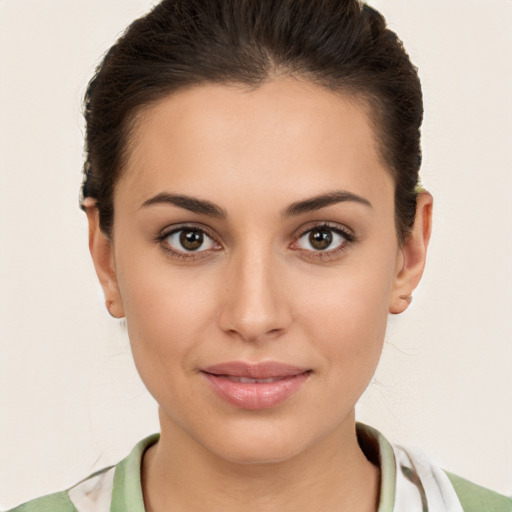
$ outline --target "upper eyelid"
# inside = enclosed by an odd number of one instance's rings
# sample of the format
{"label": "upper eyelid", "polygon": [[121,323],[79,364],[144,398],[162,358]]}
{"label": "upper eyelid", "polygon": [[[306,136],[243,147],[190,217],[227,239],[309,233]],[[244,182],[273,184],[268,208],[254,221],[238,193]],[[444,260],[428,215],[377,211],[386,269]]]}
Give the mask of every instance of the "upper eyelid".
{"label": "upper eyelid", "polygon": [[[356,236],[352,229],[351,229],[345,225],[331,221],[312,221],[301,226],[295,230],[292,236],[292,243],[294,243],[310,231],[323,227],[337,232],[346,237],[347,242],[356,241]],[[182,224],[169,225],[163,228],[155,238],[159,241],[163,241],[167,237],[177,232],[187,229],[196,229],[201,231],[207,236],[220,245],[224,245],[222,237],[213,230],[203,224],[194,222],[186,222]]]}
{"label": "upper eyelid", "polygon": [[344,225],[328,221],[322,221],[311,224],[307,227],[303,227],[299,228],[299,231],[295,238],[298,239],[300,238],[312,230],[324,227],[324,228],[334,230],[332,231],[338,232],[344,235],[348,238],[352,240],[356,238],[353,230]]}
{"label": "upper eyelid", "polygon": [[[217,237],[211,235],[205,227],[200,227],[195,224],[189,223],[181,224],[171,225],[164,228],[153,238],[153,241],[161,246],[164,251],[171,253],[175,256],[184,257],[191,260],[203,257],[209,253],[223,248],[223,244],[219,242]],[[167,238],[174,234],[187,229],[196,229],[204,233],[213,243],[215,247],[203,250],[191,251],[181,250],[177,248],[173,248],[171,244],[165,242]]]}
{"label": "upper eyelid", "polygon": [[[195,225],[187,224],[178,225],[172,226],[168,226],[162,230],[160,232],[154,239],[154,241],[161,245],[164,251],[171,254],[175,258],[191,261],[199,260],[207,256],[209,252],[218,250],[215,246],[221,245],[214,236],[211,236],[204,227],[199,227]],[[214,247],[206,249],[193,251],[181,250],[178,248],[173,247],[173,245],[169,243],[164,243],[168,237],[187,229],[200,231],[213,242]]]}
{"label": "upper eyelid", "polygon": [[[290,247],[294,250],[308,256],[308,258],[319,258],[327,261],[330,258],[348,249],[352,245],[358,241],[355,233],[349,228],[344,225],[325,221],[323,222],[317,223],[301,231],[300,235],[296,236]],[[323,227],[333,231],[344,238],[344,241],[335,247],[324,250],[319,250],[305,249],[298,247],[294,248],[293,245],[298,243],[301,238],[311,231]]]}
{"label": "upper eyelid", "polygon": [[182,231],[188,229],[194,229],[203,232],[204,234],[218,243],[218,238],[220,238],[211,232],[213,231],[207,228],[207,227],[200,224],[192,223],[186,223],[182,224],[171,225],[166,227],[161,230],[157,236],[158,239],[164,239],[169,236],[177,232]]}

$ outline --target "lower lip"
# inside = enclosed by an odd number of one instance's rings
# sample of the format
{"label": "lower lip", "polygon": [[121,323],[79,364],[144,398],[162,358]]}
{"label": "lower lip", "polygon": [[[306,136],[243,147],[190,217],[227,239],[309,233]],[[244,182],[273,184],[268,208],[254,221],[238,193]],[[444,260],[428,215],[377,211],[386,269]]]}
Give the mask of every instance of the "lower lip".
{"label": "lower lip", "polygon": [[270,383],[246,383],[236,382],[224,377],[207,373],[203,373],[216,393],[222,398],[232,405],[239,408],[251,410],[267,409],[279,405],[299,391],[309,377],[310,372],[304,372],[304,373],[287,377]]}

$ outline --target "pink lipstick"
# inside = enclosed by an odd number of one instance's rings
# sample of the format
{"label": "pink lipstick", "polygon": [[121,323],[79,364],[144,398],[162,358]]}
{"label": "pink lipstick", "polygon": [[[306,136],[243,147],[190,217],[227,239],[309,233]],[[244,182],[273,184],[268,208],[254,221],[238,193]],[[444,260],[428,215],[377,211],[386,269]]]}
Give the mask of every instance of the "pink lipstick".
{"label": "pink lipstick", "polygon": [[211,366],[201,370],[216,393],[230,404],[240,408],[253,410],[270,408],[280,404],[299,391],[311,374],[311,370],[272,361],[255,364],[235,361]]}

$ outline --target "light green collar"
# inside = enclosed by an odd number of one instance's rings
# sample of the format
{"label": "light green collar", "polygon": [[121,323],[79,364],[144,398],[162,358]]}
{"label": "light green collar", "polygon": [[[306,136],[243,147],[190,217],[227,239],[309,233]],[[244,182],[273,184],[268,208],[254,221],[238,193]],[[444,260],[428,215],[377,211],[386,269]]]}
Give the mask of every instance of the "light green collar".
{"label": "light green collar", "polygon": [[115,471],[112,498],[110,512],[145,512],[141,480],[141,466],[143,454],[149,447],[157,442],[160,436],[159,434],[154,434],[139,442],[133,449],[130,454],[117,465]]}
{"label": "light green collar", "polygon": [[[110,512],[145,512],[141,480],[141,463],[144,452],[159,440],[160,434],[154,434],[139,442],[133,449],[129,455],[117,465],[115,471],[111,507]],[[394,453],[390,444],[380,432],[366,425],[358,423],[357,428],[358,439],[364,451],[372,451],[373,455],[367,454],[369,460],[377,456],[381,471],[380,496],[378,512],[393,512],[395,497],[396,470]]]}
{"label": "light green collar", "polygon": [[361,423],[357,423],[356,427],[358,440],[362,449],[365,453],[368,459],[380,466],[380,488],[379,507],[377,512],[392,512],[394,508],[396,487],[396,465],[395,458],[392,446],[380,432],[373,428]]}

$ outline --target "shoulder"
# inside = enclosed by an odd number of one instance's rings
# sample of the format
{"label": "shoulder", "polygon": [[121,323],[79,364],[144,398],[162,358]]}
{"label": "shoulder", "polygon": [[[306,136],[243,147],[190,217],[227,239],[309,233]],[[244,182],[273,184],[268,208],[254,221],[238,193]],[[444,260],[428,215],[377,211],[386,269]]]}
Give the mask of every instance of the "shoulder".
{"label": "shoulder", "polygon": [[[381,433],[365,425],[358,424],[358,439],[363,450],[370,460],[377,458],[381,469],[381,510],[392,510],[396,512],[408,512],[412,510],[428,510],[434,512],[512,512],[512,499],[496,492],[473,483],[444,470],[434,463],[421,451],[415,448],[391,444]],[[372,456],[372,451],[377,453],[377,457]],[[373,443],[373,450],[368,448]]]}
{"label": "shoulder", "polygon": [[77,512],[66,491],[62,491],[35,499],[14,508],[6,512]]}
{"label": "shoulder", "polygon": [[138,512],[144,512],[142,489],[140,479],[141,462],[144,451],[159,440],[159,434],[154,434],[137,443],[128,456],[116,465],[99,470],[66,490],[48,495],[29,501],[6,512],[108,512],[112,510],[118,510]]}
{"label": "shoulder", "polygon": [[485,510],[487,512],[512,512],[512,499],[486,488],[480,486],[453,474],[447,471],[446,473],[455,490],[465,512],[481,512]]}
{"label": "shoulder", "polygon": [[[426,495],[428,503],[432,497],[434,503],[445,505],[447,510],[470,512],[512,512],[512,499],[489,489],[476,484],[445,470],[432,463],[422,452],[414,449],[398,447],[395,451],[402,471],[405,469],[417,476]],[[408,455],[405,459],[402,454]]]}
{"label": "shoulder", "polygon": [[47,495],[27,502],[7,512],[106,512],[110,510],[110,505],[112,496],[114,475],[116,466],[112,466],[103,469],[91,475],[67,490]]}

